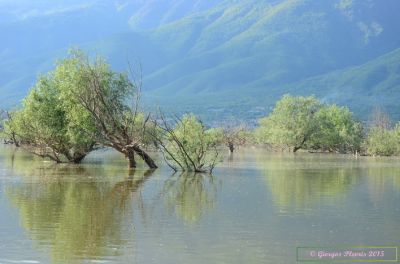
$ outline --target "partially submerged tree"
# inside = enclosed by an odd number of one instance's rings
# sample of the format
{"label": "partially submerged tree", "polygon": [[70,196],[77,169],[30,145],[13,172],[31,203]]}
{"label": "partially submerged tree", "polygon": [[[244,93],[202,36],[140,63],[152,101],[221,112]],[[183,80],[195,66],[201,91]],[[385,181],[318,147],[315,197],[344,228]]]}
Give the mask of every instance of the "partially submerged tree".
{"label": "partially submerged tree", "polygon": [[[78,163],[82,161],[84,157],[96,147],[96,142],[90,137],[80,132],[82,127],[76,127],[70,122],[70,118],[67,113],[69,110],[67,106],[69,99],[62,100],[60,96],[61,92],[57,84],[59,81],[52,72],[46,76],[41,76],[35,86],[24,100],[22,109],[10,113],[8,119],[5,123],[5,133],[8,134],[16,145],[20,145],[31,152],[42,157],[47,157],[57,162],[63,162],[66,160],[70,162]],[[81,116],[75,117],[87,126],[91,125]]]}
{"label": "partially submerged tree", "polygon": [[323,105],[313,96],[305,97],[302,96],[296,97],[288,95],[284,95],[277,103],[273,111],[268,117],[262,118],[259,122],[260,126],[256,132],[261,143],[266,143],[283,148],[286,148],[294,152],[306,147],[317,127],[317,120],[315,116],[317,112]]}
{"label": "partially submerged tree", "polygon": [[363,137],[363,127],[361,123],[356,120],[351,111],[347,108],[334,105],[323,104],[313,96],[309,97],[295,97],[288,95],[284,95],[281,100],[277,102],[276,106],[271,114],[267,117],[260,119],[260,126],[256,131],[256,136],[259,142],[264,143],[269,143],[270,145],[288,149],[294,152],[300,149],[304,149],[344,153],[358,153],[361,148]]}
{"label": "partially submerged tree", "polygon": [[73,51],[70,57],[60,62],[59,65],[61,74],[65,74],[66,77],[64,85],[68,87],[64,91],[62,98],[71,98],[71,102],[75,105],[78,105],[77,111],[88,116],[95,127],[95,131],[90,128],[84,128],[85,133],[91,135],[98,143],[112,148],[124,154],[129,159],[129,167],[133,168],[136,167],[135,155],[140,156],[150,168],[157,168],[153,159],[143,150],[147,142],[147,131],[152,124],[149,122],[149,117],[140,111],[139,107],[140,89],[141,86],[140,81],[133,81],[128,78],[127,74],[115,72],[111,70],[109,65],[101,58],[90,61],[86,55],[79,51]]}
{"label": "partially submerged tree", "polygon": [[202,122],[193,115],[185,115],[182,119],[176,118],[173,125],[168,122],[164,116],[161,116],[160,121],[158,125],[159,129],[158,135],[154,137],[158,145],[164,156],[166,162],[172,169],[176,171],[180,169],[184,171],[201,172],[212,172],[212,171],[219,160],[219,154],[217,148],[219,135],[218,137],[215,130],[210,129],[206,129]]}
{"label": "partially submerged tree", "polygon": [[313,134],[310,145],[310,148],[332,152],[347,153],[349,152],[356,153],[360,151],[363,138],[363,129],[362,124],[355,119],[352,113],[347,107],[340,107],[336,105],[324,105],[316,114],[317,128]]}
{"label": "partially submerged tree", "polygon": [[370,125],[367,136],[365,140],[364,145],[366,149],[368,155],[379,156],[387,156],[398,155],[400,152],[400,124],[397,124],[394,129],[391,126],[391,121],[388,114],[380,108],[375,108],[371,116],[370,121]]}
{"label": "partially submerged tree", "polygon": [[69,57],[58,62],[55,70],[40,78],[35,87],[24,101],[22,109],[12,114],[5,126],[10,134],[16,133],[19,141],[24,143],[24,147],[38,155],[49,158],[58,162],[62,162],[64,158],[73,162],[80,162],[97,144],[111,147],[124,154],[129,160],[129,167],[136,167],[135,155],[141,156],[150,168],[157,168],[152,158],[143,150],[143,146],[149,143],[147,131],[153,125],[145,114],[139,111],[139,100],[140,84],[130,80],[126,74],[114,72],[102,58],[96,58],[92,63],[87,56],[80,51],[74,50]]}
{"label": "partially submerged tree", "polygon": [[251,136],[248,130],[244,124],[242,124],[237,126],[233,126],[227,125],[222,128],[223,129],[222,134],[222,140],[225,146],[226,145],[229,149],[230,153],[233,153],[236,148],[236,147],[245,145],[248,141]]}
{"label": "partially submerged tree", "polygon": [[19,147],[20,143],[16,133],[16,124],[13,124],[13,116],[14,112],[10,113],[9,111],[1,110],[1,136],[3,137],[5,145],[6,144],[13,144],[17,147]]}
{"label": "partially submerged tree", "polygon": [[400,150],[400,139],[395,131],[390,129],[386,129],[379,127],[374,127],[369,129],[368,135],[365,141],[365,146],[367,150],[367,155],[378,156],[390,156],[399,154]]}

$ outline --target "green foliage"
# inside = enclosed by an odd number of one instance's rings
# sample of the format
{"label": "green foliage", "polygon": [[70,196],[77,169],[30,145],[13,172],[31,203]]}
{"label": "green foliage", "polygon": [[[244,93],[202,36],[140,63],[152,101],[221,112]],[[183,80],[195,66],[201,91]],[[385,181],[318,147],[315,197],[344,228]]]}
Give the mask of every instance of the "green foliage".
{"label": "green foliage", "polygon": [[[69,132],[69,137],[76,142],[86,143],[89,134],[91,141],[96,138],[99,133],[96,128],[95,124],[89,112],[77,103],[76,96],[78,91],[82,89],[84,84],[82,68],[78,67],[79,60],[73,55],[57,62],[57,66],[53,73],[54,79],[59,92],[59,97],[63,104],[68,121],[70,125]],[[76,54],[80,51],[73,51],[69,54]],[[83,57],[83,53],[78,53],[82,55]]]}
{"label": "green foliage", "polygon": [[[16,143],[17,146],[18,142],[19,138],[17,138],[16,131],[21,130],[20,127],[23,127],[23,120],[22,111],[18,110],[14,110],[16,111],[9,112],[7,117],[2,120],[2,138],[6,140],[8,140],[12,143]],[[20,131],[21,135],[22,131]]]}
{"label": "green foliage", "polygon": [[88,112],[87,105],[91,99],[92,107],[96,107],[95,111],[106,113],[110,112],[115,115],[121,114],[121,117],[126,119],[133,118],[125,112],[128,108],[127,101],[133,98],[135,90],[134,84],[130,81],[126,74],[112,71],[110,67],[102,57],[96,57],[92,63],[82,50],[71,50],[69,57],[58,62],[57,74],[63,77],[64,81],[60,85],[66,88],[62,89],[62,98],[71,98],[71,104],[78,105],[77,111],[86,112],[87,117],[94,113]]}
{"label": "green foliage", "polygon": [[82,127],[84,131],[88,134],[92,133],[92,137],[100,144],[111,147],[125,155],[129,160],[129,167],[136,167],[135,153],[142,157],[149,167],[153,168],[157,168],[153,160],[143,151],[142,146],[150,143],[149,137],[146,137],[149,126],[148,123],[149,118],[139,110],[140,80],[136,83],[128,78],[127,74],[113,71],[107,63],[100,56],[91,61],[81,50],[73,50],[69,58],[61,62],[67,66],[62,72],[66,72],[70,80],[64,84],[68,87],[65,91],[64,98],[72,98],[73,104],[77,106],[78,113],[82,113],[90,119],[95,129],[91,131],[91,127]]}
{"label": "green foliage", "polygon": [[217,129],[206,129],[204,125],[193,115],[186,115],[180,120],[178,120],[174,128],[170,128],[166,124],[163,129],[165,132],[165,139],[159,141],[167,162],[172,168],[176,170],[180,168],[185,171],[201,172],[212,171],[218,160],[218,155],[217,146],[221,138],[221,131]]}
{"label": "green foliage", "polygon": [[331,152],[338,152],[343,153],[360,151],[363,138],[363,129],[361,123],[356,121],[353,115],[347,107],[340,107],[336,105],[326,105],[319,110],[316,114],[317,128],[312,137],[312,141],[310,144],[311,148],[322,150],[327,150]]}
{"label": "green foliage", "polygon": [[47,75],[40,78],[36,86],[24,101],[22,112],[15,115],[18,120],[9,119],[9,130],[12,135],[15,131],[22,142],[37,154],[51,158],[58,162],[62,161],[62,156],[73,162],[79,162],[97,144],[111,147],[124,154],[129,158],[129,167],[136,167],[134,155],[138,153],[152,169],[157,167],[152,159],[140,148],[144,145],[149,145],[152,141],[146,130],[155,130],[148,124],[149,117],[140,111],[138,106],[139,96],[138,85],[130,80],[126,73],[119,73],[111,70],[109,65],[100,56],[92,61],[80,50],[72,50],[67,58],[58,61],[56,69]]}
{"label": "green foliage", "polygon": [[209,136],[211,141],[215,142],[216,145],[219,145],[224,144],[225,140],[225,132],[223,128],[210,128],[206,130]]}
{"label": "green foliage", "polygon": [[301,96],[297,97],[285,95],[276,104],[275,108],[269,116],[260,120],[260,127],[255,131],[260,143],[268,143],[283,148],[287,148],[295,152],[299,149],[304,148],[318,127],[318,124],[316,116],[317,111],[323,106],[314,96],[306,97]]}
{"label": "green foliage", "polygon": [[260,127],[255,131],[255,135],[259,143],[265,143],[295,151],[301,148],[344,153],[360,151],[363,139],[363,128],[361,123],[357,122],[352,113],[348,108],[335,105],[328,105],[320,103],[315,97],[294,97],[286,94],[276,105],[272,113],[268,116],[259,120]]}
{"label": "green foliage", "polygon": [[64,86],[59,85],[67,81],[62,74],[60,76],[58,67],[55,71],[45,76],[41,76],[32,90],[24,100],[22,109],[11,113],[9,118],[5,124],[5,132],[11,136],[15,134],[18,141],[29,150],[36,154],[44,157],[48,157],[58,162],[62,162],[65,157],[68,161],[75,162],[80,162],[85,156],[89,152],[94,148],[95,143],[89,135],[82,133],[82,126],[93,126],[88,119],[77,110],[69,97],[62,98]]}
{"label": "green foliage", "polygon": [[370,128],[367,136],[364,142],[364,148],[369,155],[378,156],[385,156],[400,155],[400,122],[393,128],[391,125],[391,121],[389,115],[382,109],[376,106],[371,115],[370,120]]}
{"label": "green foliage", "polygon": [[387,129],[378,127],[374,127],[370,129],[367,137],[365,141],[365,146],[369,155],[378,156],[389,156],[396,155],[400,153],[400,128],[398,124],[395,129]]}

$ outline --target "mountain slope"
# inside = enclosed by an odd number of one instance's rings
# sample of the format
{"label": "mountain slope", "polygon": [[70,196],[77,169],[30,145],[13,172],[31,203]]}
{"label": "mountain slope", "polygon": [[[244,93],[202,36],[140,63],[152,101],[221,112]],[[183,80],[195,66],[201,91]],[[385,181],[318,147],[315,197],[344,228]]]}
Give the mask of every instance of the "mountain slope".
{"label": "mountain slope", "polygon": [[[391,109],[394,101],[400,99],[400,93],[396,93],[398,80],[397,60],[400,43],[400,18],[397,14],[400,4],[399,0],[340,0],[330,1],[308,0],[274,0],[266,1],[250,0],[190,1],[178,0],[113,2],[96,0],[89,2],[73,2],[69,5],[52,4],[46,12],[30,14],[26,9],[19,10],[16,17],[7,13],[0,3],[0,14],[8,14],[0,20],[0,31],[8,40],[0,44],[0,105],[8,107],[17,103],[33,83],[36,75],[51,69],[55,59],[63,56],[70,45],[79,45],[90,53],[104,55],[118,71],[126,69],[127,61],[135,62],[140,61],[143,67],[145,99],[149,105],[174,106],[172,111],[193,111],[217,117],[221,114],[252,118],[266,113],[276,99],[284,93],[306,94],[311,93],[332,101],[348,105],[364,119],[371,106],[378,102]],[[395,118],[400,118],[398,111],[390,111]],[[85,24],[80,28],[77,24]]]}
{"label": "mountain slope", "polygon": [[[283,83],[291,82],[345,67],[362,63],[398,47],[400,43],[398,37],[390,34],[398,31],[376,33],[367,37],[359,27],[360,23],[368,24],[354,19],[350,20],[340,12],[332,2],[287,0],[271,5],[256,1],[241,2],[236,5],[221,5],[198,16],[194,16],[160,28],[152,33],[156,42],[165,41],[167,46],[174,45],[168,49],[180,52],[178,59],[147,76],[145,80],[146,87],[151,90],[155,89],[169,93],[173,87],[180,92],[198,92],[207,87],[214,89],[234,89],[260,78],[268,78],[271,85],[279,85]],[[389,39],[382,45],[380,37]],[[186,84],[183,88],[181,80]],[[171,45],[168,40],[173,40]],[[380,25],[383,29],[385,25]]]}
{"label": "mountain slope", "polygon": [[147,103],[155,102],[159,106],[168,111],[179,113],[184,113],[188,111],[194,111],[200,114],[203,118],[213,121],[221,119],[239,118],[245,121],[251,120],[254,125],[256,119],[265,115],[272,109],[276,102],[283,94],[288,93],[295,95],[315,95],[324,102],[333,103],[350,107],[361,120],[367,120],[374,107],[380,107],[386,110],[395,121],[400,119],[400,110],[398,106],[400,91],[400,48],[384,55],[360,65],[347,68],[312,77],[307,79],[278,86],[268,86],[268,78],[255,81],[237,89],[216,91],[203,93],[195,93],[190,96],[165,97],[161,99],[157,96],[146,97]]}
{"label": "mountain slope", "polygon": [[301,91],[302,94],[314,94],[327,101],[351,106],[354,111],[362,114],[364,118],[370,113],[374,106],[378,106],[384,108],[391,116],[400,118],[400,109],[398,106],[400,91],[400,49],[395,50],[366,63],[362,65],[337,71],[305,80],[285,87],[289,91]]}

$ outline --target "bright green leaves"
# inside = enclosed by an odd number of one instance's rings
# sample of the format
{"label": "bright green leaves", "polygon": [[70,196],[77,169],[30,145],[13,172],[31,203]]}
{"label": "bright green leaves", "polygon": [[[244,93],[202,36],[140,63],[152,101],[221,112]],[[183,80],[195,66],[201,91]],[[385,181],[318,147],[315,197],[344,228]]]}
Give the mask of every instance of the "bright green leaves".
{"label": "bright green leaves", "polygon": [[368,135],[365,142],[365,146],[369,155],[380,156],[389,156],[396,155],[400,154],[400,125],[398,124],[394,129],[390,129],[379,127],[372,127],[369,131]]}
{"label": "bright green leaves", "polygon": [[8,134],[15,133],[22,146],[34,153],[44,157],[48,157],[58,162],[62,162],[66,160],[72,162],[80,162],[86,154],[93,150],[95,143],[91,134],[86,131],[95,131],[94,126],[88,113],[75,102],[73,94],[75,90],[78,90],[81,84],[80,68],[76,66],[75,60],[67,59],[58,62],[56,69],[44,76],[39,77],[37,82],[23,102],[22,109],[11,113],[11,118],[7,121],[6,130]]}
{"label": "bright green leaves", "polygon": [[295,97],[288,95],[284,95],[281,100],[277,102],[273,112],[267,117],[260,120],[260,127],[256,132],[261,143],[266,143],[277,146],[281,148],[287,148],[294,151],[305,147],[306,143],[310,140],[317,127],[317,120],[315,116],[317,112],[323,105],[314,97]]}
{"label": "bright green leaves", "polygon": [[314,149],[335,152],[355,152],[360,150],[362,139],[362,125],[356,121],[352,113],[346,108],[330,105],[322,104],[319,100],[312,96],[309,97],[284,95],[280,101],[278,101],[272,113],[268,116],[259,120],[260,127],[256,131],[256,137],[260,143],[266,143],[284,149],[288,149],[295,152],[300,149]]}
{"label": "bright green leaves", "polygon": [[215,165],[218,161],[217,143],[220,142],[221,134],[218,129],[206,129],[204,125],[193,115],[186,115],[181,119],[176,121],[175,127],[171,128],[165,121],[161,128],[163,132],[163,136],[157,139],[168,165],[175,170],[179,168],[185,171],[201,172],[212,171]]}
{"label": "bright green leaves", "polygon": [[354,153],[360,150],[363,138],[363,128],[361,124],[355,120],[354,116],[347,107],[341,107],[334,105],[326,105],[319,110],[316,114],[317,128],[313,135],[310,147],[316,149],[320,149],[332,152],[346,153],[349,152]]}

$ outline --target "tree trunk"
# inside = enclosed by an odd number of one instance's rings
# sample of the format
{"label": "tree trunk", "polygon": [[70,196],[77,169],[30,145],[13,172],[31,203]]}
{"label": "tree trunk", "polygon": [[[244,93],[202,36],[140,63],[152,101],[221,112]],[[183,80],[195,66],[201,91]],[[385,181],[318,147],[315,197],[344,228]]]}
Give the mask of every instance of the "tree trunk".
{"label": "tree trunk", "polygon": [[144,151],[140,148],[140,147],[137,146],[133,147],[135,152],[143,159],[148,166],[149,168],[154,169],[158,168],[158,167],[155,163],[153,159]]}
{"label": "tree trunk", "polygon": [[304,137],[301,143],[300,144],[300,145],[294,147],[293,152],[294,153],[296,152],[303,147],[305,143],[308,139],[308,136],[304,136]]}
{"label": "tree trunk", "polygon": [[228,145],[230,152],[231,153],[233,153],[235,148],[233,143],[231,142],[229,142]]}
{"label": "tree trunk", "polygon": [[82,161],[86,156],[86,154],[81,154],[76,156],[72,159],[72,161],[73,163],[78,164],[82,162]]}
{"label": "tree trunk", "polygon": [[14,144],[16,147],[20,147],[20,145],[16,138],[15,134],[16,133],[12,132],[12,140]]}
{"label": "tree trunk", "polygon": [[135,150],[131,147],[128,147],[125,154],[129,161],[129,168],[136,168],[135,154]]}

